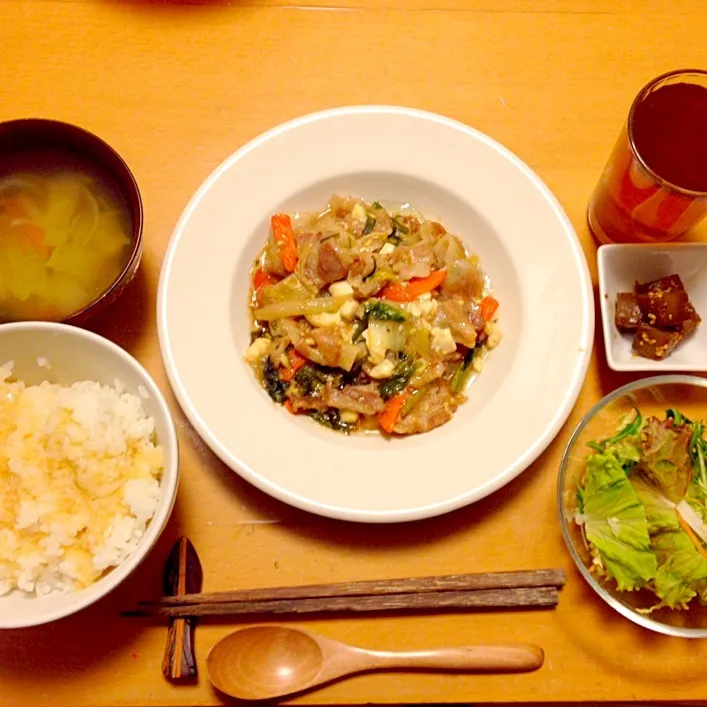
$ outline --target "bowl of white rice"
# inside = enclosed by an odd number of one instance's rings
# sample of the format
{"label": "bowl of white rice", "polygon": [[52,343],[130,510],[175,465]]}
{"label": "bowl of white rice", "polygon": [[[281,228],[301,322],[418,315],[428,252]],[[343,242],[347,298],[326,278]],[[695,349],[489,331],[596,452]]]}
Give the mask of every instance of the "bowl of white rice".
{"label": "bowl of white rice", "polygon": [[119,585],[148,554],[167,523],[176,495],[178,479],[178,451],[175,427],[165,399],[147,371],[124,350],[103,337],[69,325],[39,322],[0,325],[0,629],[26,627],[51,622],[87,607]]}

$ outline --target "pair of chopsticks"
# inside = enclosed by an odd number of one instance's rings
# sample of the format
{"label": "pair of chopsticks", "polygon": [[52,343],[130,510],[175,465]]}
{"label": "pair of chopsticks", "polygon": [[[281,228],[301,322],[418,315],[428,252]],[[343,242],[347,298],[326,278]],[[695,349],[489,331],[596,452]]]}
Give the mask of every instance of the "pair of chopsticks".
{"label": "pair of chopsticks", "polygon": [[541,569],[535,570],[451,575],[413,578],[229,591],[169,596],[153,602],[140,602],[139,608],[123,613],[129,616],[162,616],[175,617],[298,614],[330,612],[359,612],[396,611],[510,609],[549,608],[556,606],[559,601],[558,591],[566,582],[563,569]]}

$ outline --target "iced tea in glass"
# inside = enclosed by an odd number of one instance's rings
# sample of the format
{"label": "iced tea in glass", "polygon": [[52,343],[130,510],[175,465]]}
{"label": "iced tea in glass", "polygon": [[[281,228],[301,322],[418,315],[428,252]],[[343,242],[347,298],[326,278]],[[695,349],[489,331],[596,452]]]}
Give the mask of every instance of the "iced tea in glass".
{"label": "iced tea in glass", "polygon": [[680,237],[707,215],[707,71],[694,69],[676,71],[657,77],[642,89],[632,104],[627,121],[596,187],[588,208],[588,223],[595,237],[603,243],[667,242]]}

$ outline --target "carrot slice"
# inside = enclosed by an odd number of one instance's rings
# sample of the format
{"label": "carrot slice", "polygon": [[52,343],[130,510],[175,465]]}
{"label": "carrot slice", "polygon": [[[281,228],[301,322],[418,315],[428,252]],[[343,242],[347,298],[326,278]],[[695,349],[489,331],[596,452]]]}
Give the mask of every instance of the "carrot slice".
{"label": "carrot slice", "polygon": [[707,552],[703,544],[678,511],[676,511],[679,523],[682,528],[688,536],[695,547],[703,557],[707,558]]}
{"label": "carrot slice", "polygon": [[291,400],[288,397],[285,401],[284,406],[291,414],[295,414]]}
{"label": "carrot slice", "polygon": [[[24,222],[15,226],[17,234],[22,236],[21,240],[29,247],[39,252],[42,257],[48,258],[51,253],[50,248],[44,243],[44,230],[38,226],[28,222]],[[17,198],[8,198],[0,203],[0,210],[4,212],[8,217],[14,220],[22,220],[26,221],[29,217],[22,203]]]}
{"label": "carrot slice", "polygon": [[444,269],[432,272],[429,276],[422,278],[414,278],[405,283],[391,283],[385,286],[381,292],[380,296],[385,299],[400,302],[410,302],[422,295],[431,292],[440,286],[444,281],[448,272]]}
{"label": "carrot slice", "polygon": [[285,268],[288,272],[294,272],[297,264],[297,256],[296,245],[291,220],[289,216],[285,214],[276,214],[271,219],[271,224],[279,256],[282,261]]}
{"label": "carrot slice", "polygon": [[27,218],[28,215],[21,202],[15,198],[5,198],[0,205],[5,214],[10,218],[14,219]]}
{"label": "carrot slice", "polygon": [[384,409],[378,416],[378,421],[381,428],[390,435],[393,431],[395,426],[399,418],[403,407],[411,394],[412,390],[405,390],[388,400]]}
{"label": "carrot slice", "polygon": [[265,272],[261,267],[255,273],[253,277],[253,284],[255,291],[260,291],[263,287],[268,286],[275,284],[277,280],[274,276],[269,273]]}
{"label": "carrot slice", "polygon": [[297,372],[299,370],[306,365],[307,359],[294,349],[292,349],[287,352],[287,356],[289,361],[289,366],[282,368],[279,373],[280,377],[283,381],[288,382],[292,380]]}
{"label": "carrot slice", "polygon": [[480,305],[480,313],[484,320],[489,321],[493,318],[499,306],[498,301],[494,298],[490,296],[486,296],[481,300]]}

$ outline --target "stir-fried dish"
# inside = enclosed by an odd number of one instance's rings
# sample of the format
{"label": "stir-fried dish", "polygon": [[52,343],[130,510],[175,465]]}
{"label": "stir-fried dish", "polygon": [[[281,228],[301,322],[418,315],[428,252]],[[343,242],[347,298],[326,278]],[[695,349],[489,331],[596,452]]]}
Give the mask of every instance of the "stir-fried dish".
{"label": "stir-fried dish", "polygon": [[500,342],[497,320],[498,302],[493,298],[477,257],[467,253],[460,240],[439,224],[404,209],[386,209],[379,203],[334,195],[322,212],[273,215],[268,240],[253,268],[251,300],[254,333],[245,357],[271,398],[294,414],[305,414],[328,427],[344,432],[377,430],[398,436],[425,432],[449,422],[458,406],[467,400],[463,393],[474,374],[481,371],[484,354]]}
{"label": "stir-fried dish", "polygon": [[647,590],[655,594],[657,602],[645,612],[659,608],[684,609],[694,599],[707,606],[707,446],[703,421],[691,421],[676,410],[668,410],[664,420],[653,417],[646,418],[637,410],[619,423],[616,434],[605,440],[589,443],[594,451],[587,456],[584,477],[578,485],[576,522],[581,526],[593,560],[592,569],[600,576],[614,583],[620,592]]}

